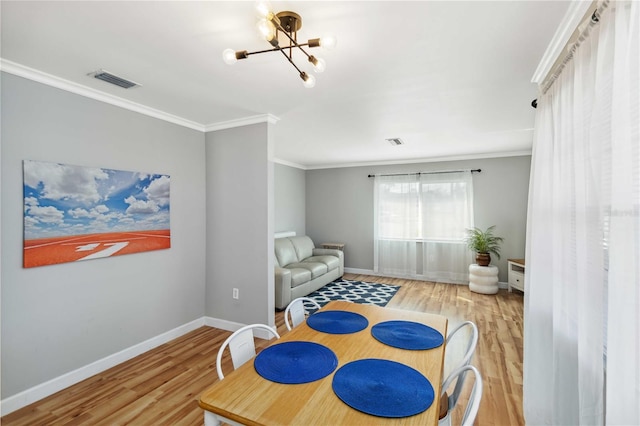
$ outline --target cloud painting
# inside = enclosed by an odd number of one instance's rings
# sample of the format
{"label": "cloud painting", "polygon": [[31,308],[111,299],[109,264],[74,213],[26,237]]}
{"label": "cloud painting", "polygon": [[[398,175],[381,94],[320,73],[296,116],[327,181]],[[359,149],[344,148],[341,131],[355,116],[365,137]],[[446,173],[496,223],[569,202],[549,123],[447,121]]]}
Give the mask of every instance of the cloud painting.
{"label": "cloud painting", "polygon": [[166,175],[77,166],[73,165],[25,160],[23,164],[24,188],[24,266],[29,267],[97,258],[143,251],[170,248],[170,177]]}

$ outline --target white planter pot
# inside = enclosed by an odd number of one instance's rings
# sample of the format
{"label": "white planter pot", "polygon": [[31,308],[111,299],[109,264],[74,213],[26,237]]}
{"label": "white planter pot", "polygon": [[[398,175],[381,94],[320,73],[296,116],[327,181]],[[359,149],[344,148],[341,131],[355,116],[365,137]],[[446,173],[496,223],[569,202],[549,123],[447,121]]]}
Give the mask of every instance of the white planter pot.
{"label": "white planter pot", "polygon": [[480,266],[476,264],[471,264],[469,267],[469,287],[471,291],[484,294],[496,294],[498,291],[498,268],[492,265],[486,266]]}

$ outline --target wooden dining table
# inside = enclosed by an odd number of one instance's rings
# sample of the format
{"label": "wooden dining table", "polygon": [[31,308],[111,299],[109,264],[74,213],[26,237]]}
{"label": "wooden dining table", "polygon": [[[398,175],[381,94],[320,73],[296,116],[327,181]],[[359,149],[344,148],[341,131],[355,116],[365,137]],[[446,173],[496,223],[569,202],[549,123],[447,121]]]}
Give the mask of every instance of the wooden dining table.
{"label": "wooden dining table", "polygon": [[[214,384],[201,395],[199,405],[204,409],[205,425],[216,425],[221,422],[260,425],[438,425],[440,388],[442,384],[445,345],[426,350],[415,350],[399,349],[380,342],[372,336],[371,327],[385,321],[400,320],[416,322],[429,326],[446,336],[448,322],[446,317],[440,315],[340,301],[331,301],[321,311],[335,310],[353,312],[363,315],[368,321],[368,326],[364,330],[349,334],[331,334],[317,331],[303,323],[273,342],[272,345],[292,341],[305,341],[318,343],[331,349],[338,358],[338,366],[334,372],[319,380],[301,384],[282,384],[267,380],[256,372],[253,361],[249,361]],[[407,417],[394,418],[374,416],[357,410],[344,403],[333,391],[332,380],[335,373],[340,367],[350,362],[370,358],[396,361],[412,368],[423,374],[433,386],[435,397],[432,404],[423,412]]]}

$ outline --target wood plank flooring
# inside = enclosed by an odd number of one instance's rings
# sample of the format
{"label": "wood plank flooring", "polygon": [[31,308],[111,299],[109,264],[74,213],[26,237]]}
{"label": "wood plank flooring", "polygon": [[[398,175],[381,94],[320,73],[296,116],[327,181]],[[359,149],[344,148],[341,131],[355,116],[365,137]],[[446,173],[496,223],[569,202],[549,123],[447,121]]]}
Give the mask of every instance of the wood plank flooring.
{"label": "wood plank flooring", "polygon": [[[200,394],[213,383],[218,380],[215,365],[217,350],[230,332],[208,327],[203,327],[37,402],[0,418],[1,425],[203,425],[203,413],[197,403]],[[362,275],[346,274],[344,278],[399,285],[400,289],[387,306],[395,308],[443,314],[449,318],[449,331],[465,320],[473,320],[479,328],[480,338],[472,363],[480,369],[484,382],[483,398],[475,425],[524,425],[522,410],[522,363],[523,295],[515,290],[512,294],[503,289],[496,295],[484,295],[470,292],[467,286],[442,284]],[[459,424],[470,390],[471,381],[467,381],[459,406],[453,417],[453,424]],[[447,349],[446,370],[459,351],[457,339]],[[286,333],[282,312],[277,312],[276,323],[279,333]],[[228,352],[223,359],[223,370],[227,372],[233,370]],[[260,350],[267,345],[267,341],[257,340],[257,346]]]}

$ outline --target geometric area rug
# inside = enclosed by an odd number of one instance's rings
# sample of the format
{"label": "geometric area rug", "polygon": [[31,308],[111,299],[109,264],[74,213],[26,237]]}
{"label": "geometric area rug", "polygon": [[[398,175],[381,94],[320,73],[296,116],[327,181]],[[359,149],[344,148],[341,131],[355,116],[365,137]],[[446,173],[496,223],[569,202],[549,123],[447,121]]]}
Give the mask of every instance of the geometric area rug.
{"label": "geometric area rug", "polygon": [[[311,293],[307,297],[314,299],[321,306],[323,306],[332,300],[343,300],[363,304],[375,305],[385,307],[401,286],[392,285],[350,280],[340,278]],[[314,313],[317,309],[311,305],[305,305],[306,311],[310,314]]]}

